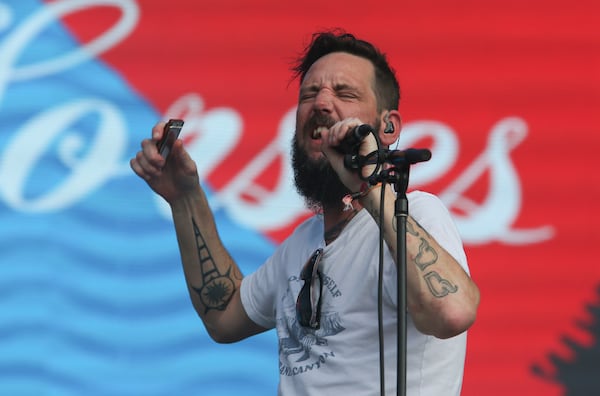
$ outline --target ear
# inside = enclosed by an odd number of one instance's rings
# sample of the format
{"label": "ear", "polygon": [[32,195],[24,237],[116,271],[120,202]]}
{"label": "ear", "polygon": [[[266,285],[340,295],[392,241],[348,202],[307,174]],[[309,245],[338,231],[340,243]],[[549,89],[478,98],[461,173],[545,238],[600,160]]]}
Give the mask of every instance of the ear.
{"label": "ear", "polygon": [[394,143],[398,139],[402,126],[402,122],[400,113],[396,110],[387,110],[382,112],[381,117],[381,126],[379,132],[379,137],[382,144],[387,147]]}

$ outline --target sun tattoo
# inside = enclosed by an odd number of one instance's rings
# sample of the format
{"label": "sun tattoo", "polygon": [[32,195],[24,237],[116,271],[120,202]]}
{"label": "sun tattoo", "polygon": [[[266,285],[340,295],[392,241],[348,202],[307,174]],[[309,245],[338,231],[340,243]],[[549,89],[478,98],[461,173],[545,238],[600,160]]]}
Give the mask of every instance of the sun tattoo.
{"label": "sun tattoo", "polygon": [[200,298],[205,307],[205,312],[212,310],[224,310],[232,298],[236,290],[235,284],[231,276],[231,267],[225,274],[221,274],[215,263],[211,253],[193,217],[192,222],[195,236],[202,278],[202,286],[198,287],[192,286]]}

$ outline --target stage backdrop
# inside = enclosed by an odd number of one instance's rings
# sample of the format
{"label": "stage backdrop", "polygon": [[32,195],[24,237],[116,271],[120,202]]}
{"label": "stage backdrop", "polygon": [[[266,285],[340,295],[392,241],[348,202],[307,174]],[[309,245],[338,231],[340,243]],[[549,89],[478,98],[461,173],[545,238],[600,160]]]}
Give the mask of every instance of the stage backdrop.
{"label": "stage backdrop", "polygon": [[0,395],[274,395],[278,381],[277,347],[273,332],[231,346],[212,343],[188,300],[169,210],[129,168],[128,163],[156,121],[174,116],[187,120],[182,137],[197,163],[223,239],[246,274],[254,270],[307,214],[292,185],[289,166],[289,143],[293,128],[297,83],[290,80],[290,63],[319,28],[342,27],[383,47],[399,75],[403,93],[400,109],[404,124],[400,147],[431,147],[433,159],[412,169],[410,186],[438,194],[452,211],[464,239],[473,277],[482,289],[479,316],[470,334],[463,395],[599,395],[600,288],[598,215],[600,154],[600,7],[596,1],[537,0],[533,1],[326,1],[63,0],[51,1],[0,1]]}

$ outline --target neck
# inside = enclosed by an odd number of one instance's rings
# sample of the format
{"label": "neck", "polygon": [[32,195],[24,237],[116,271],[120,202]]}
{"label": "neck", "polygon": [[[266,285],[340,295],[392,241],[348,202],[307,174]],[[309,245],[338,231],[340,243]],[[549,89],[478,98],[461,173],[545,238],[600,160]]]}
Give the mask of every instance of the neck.
{"label": "neck", "polygon": [[351,210],[344,210],[341,208],[326,208],[323,210],[324,228],[324,240],[327,245],[334,241],[341,233],[345,227],[361,208],[360,204],[353,202]]}

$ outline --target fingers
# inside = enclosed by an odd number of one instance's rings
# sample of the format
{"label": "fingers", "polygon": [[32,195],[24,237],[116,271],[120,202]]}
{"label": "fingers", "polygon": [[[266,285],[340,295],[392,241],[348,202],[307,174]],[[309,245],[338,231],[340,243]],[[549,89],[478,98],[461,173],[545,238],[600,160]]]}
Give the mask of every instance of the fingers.
{"label": "fingers", "polygon": [[342,157],[337,149],[352,129],[362,124],[361,120],[357,118],[348,118],[336,123],[327,130],[321,132],[322,143],[321,148],[323,154],[331,161],[337,161],[333,158],[340,158],[340,162]]}
{"label": "fingers", "polygon": [[342,141],[350,131],[352,129],[362,124],[361,120],[357,118],[347,118],[334,124],[325,134],[323,141],[330,147],[335,147],[339,146]]}
{"label": "fingers", "polygon": [[130,165],[133,171],[140,177],[147,181],[150,181],[163,175],[165,166],[172,168],[178,169],[185,174],[192,175],[197,172],[196,165],[189,155],[180,139],[177,139],[174,143],[167,161],[159,154],[156,143],[162,138],[165,122],[159,122],[152,129],[152,135],[151,139],[144,139],[141,143],[141,150],[136,153],[135,157],[130,160]]}
{"label": "fingers", "polygon": [[165,123],[163,122],[158,122],[152,129],[152,139],[144,139],[141,143],[141,150],[137,152],[135,157],[130,160],[130,165],[133,171],[140,177],[147,181],[148,181],[155,177],[159,176],[165,163],[165,161],[158,152],[156,145],[157,141],[161,139]]}
{"label": "fingers", "polygon": [[156,142],[158,142],[162,137],[164,132],[164,128],[166,124],[166,122],[157,122],[152,129],[152,139]]}
{"label": "fingers", "polygon": [[[342,183],[352,191],[356,191],[363,182],[358,172],[346,168],[344,161],[344,154],[337,149],[352,129],[364,123],[359,118],[347,118],[335,124],[327,130],[322,131],[321,135],[322,141],[321,148],[322,152],[339,176]],[[375,137],[371,133],[363,139],[358,150],[361,155],[366,155],[371,152],[377,150],[377,142]],[[365,167],[363,170],[369,174],[370,170]]]}
{"label": "fingers", "polygon": [[149,173],[145,172],[143,167],[140,164],[140,162],[137,157],[131,159],[130,162],[130,166],[136,175],[145,180],[148,181],[151,179],[151,175]]}
{"label": "fingers", "polygon": [[130,165],[136,174],[146,180],[148,180],[159,175],[165,162],[156,149],[156,144],[154,140],[146,139],[142,141],[142,149],[136,153],[136,156],[130,161]]}
{"label": "fingers", "polygon": [[337,148],[350,130],[361,123],[357,118],[350,118],[336,123],[327,130],[323,130],[321,133],[321,150],[323,154],[327,159],[330,164],[337,173],[343,183],[348,186],[347,183],[351,183],[349,172],[345,168],[343,163],[344,159],[344,154]]}

